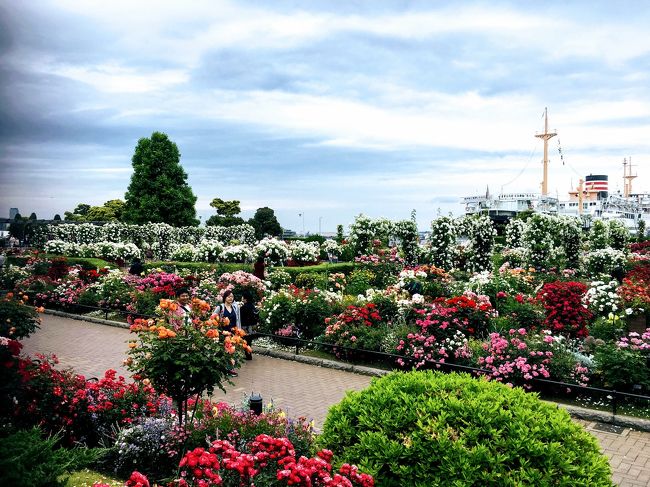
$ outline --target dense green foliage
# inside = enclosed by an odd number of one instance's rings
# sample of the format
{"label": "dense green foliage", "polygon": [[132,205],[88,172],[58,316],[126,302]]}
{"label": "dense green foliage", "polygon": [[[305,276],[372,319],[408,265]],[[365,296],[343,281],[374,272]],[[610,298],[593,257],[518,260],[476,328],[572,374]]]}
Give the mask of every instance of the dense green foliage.
{"label": "dense green foliage", "polygon": [[426,371],[392,374],[375,380],[364,391],[348,393],[341,403],[331,408],[319,440],[320,446],[331,449],[339,462],[354,462],[363,470],[373,475],[378,486],[465,486],[476,485],[525,486],[567,485],[612,486],[610,469],[606,457],[601,454],[596,440],[580,426],[572,422],[567,412],[540,401],[535,395],[494,382],[474,379],[465,374],[445,374]]}
{"label": "dense green foliage", "polygon": [[267,235],[279,237],[282,233],[282,229],[275,215],[274,210],[268,207],[264,207],[257,209],[253,217],[247,222],[254,227],[256,238],[260,239]]}
{"label": "dense green foliage", "polygon": [[67,449],[57,447],[59,436],[43,438],[41,432],[37,427],[27,430],[21,430],[5,437],[0,437],[0,485],[15,487],[48,487],[65,486],[67,481],[65,474],[77,469],[82,468],[96,459],[101,451],[84,448]]}
{"label": "dense green foliage", "polygon": [[[71,212],[65,211],[65,221],[90,222],[101,222],[120,221],[122,217],[122,213],[125,203],[125,202],[119,199],[114,199],[106,202],[101,206],[92,206],[85,204],[80,204]],[[56,215],[54,219],[56,220]],[[59,220],[61,219],[59,215]]]}
{"label": "dense green foliage", "polygon": [[130,223],[164,222],[173,226],[198,225],[195,208],[196,198],[187,182],[187,175],[180,163],[180,154],[177,146],[164,133],[154,132],[150,138],[140,138],[132,159],[134,171],[131,181],[125,196],[126,203],[123,210],[122,217],[123,221]]}
{"label": "dense green foliage", "polygon": [[289,273],[292,277],[294,279],[300,274],[307,272],[312,273],[336,273],[341,272],[347,274],[353,271],[355,267],[355,263],[351,262],[341,262],[332,264],[326,263],[304,267],[277,267],[285,272]]}
{"label": "dense green foliage", "polygon": [[214,198],[210,204],[217,211],[217,215],[213,215],[206,221],[206,225],[211,226],[220,226],[227,227],[244,224],[245,222],[241,217],[237,216],[241,212],[240,201],[236,200],[223,200],[220,198]]}

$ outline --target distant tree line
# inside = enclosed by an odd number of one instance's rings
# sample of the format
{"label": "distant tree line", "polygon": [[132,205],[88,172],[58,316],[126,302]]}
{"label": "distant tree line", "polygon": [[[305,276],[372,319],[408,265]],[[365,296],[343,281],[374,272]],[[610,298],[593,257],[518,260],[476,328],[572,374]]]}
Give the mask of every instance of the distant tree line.
{"label": "distant tree line", "polygon": [[[176,144],[170,140],[165,133],[155,132],[148,138],[142,138],[138,141],[132,160],[133,172],[124,200],[112,199],[99,206],[80,203],[73,210],[64,212],[64,219],[68,222],[106,222],[117,221],[131,224],[158,223],[166,223],[176,227],[185,226],[199,226],[195,206],[197,199],[187,181],[187,174],[180,164],[180,152]],[[242,212],[239,200],[225,200],[215,197],[210,204],[217,212],[206,221],[206,225],[223,226],[228,227],[248,223],[255,229],[256,237],[261,238],[266,235],[278,236],[282,235],[282,229],[275,215],[274,210],[268,207],[258,208],[253,217],[246,221],[238,215]],[[36,216],[33,212],[29,219],[24,219],[18,215],[10,229],[20,241],[25,239],[29,220],[36,220]],[[57,214],[53,220],[62,220]]]}

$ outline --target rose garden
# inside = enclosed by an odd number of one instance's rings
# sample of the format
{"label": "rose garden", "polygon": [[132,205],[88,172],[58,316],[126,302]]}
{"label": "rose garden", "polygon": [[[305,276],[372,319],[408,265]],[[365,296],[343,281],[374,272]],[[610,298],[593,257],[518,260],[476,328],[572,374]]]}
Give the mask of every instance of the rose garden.
{"label": "rose garden", "polygon": [[[10,485],[66,485],[66,474],[88,467],[124,480],[126,485],[325,486],[472,485],[612,485],[610,468],[594,438],[560,409],[542,398],[643,418],[650,417],[650,329],[646,328],[650,304],[650,244],[614,222],[595,221],[587,231],[574,219],[534,214],[510,221],[499,236],[488,217],[438,218],[431,222],[430,236],[421,243],[413,220],[395,222],[358,216],[345,236],[342,227],[336,239],[257,240],[251,226],[174,227],[164,224],[127,225],[122,223],[42,225],[35,230],[29,250],[15,250],[0,274],[0,343],[2,358],[2,463]],[[290,349],[299,353],[393,370],[363,391],[350,394],[331,410],[321,431],[315,433],[307,421],[268,408],[259,414],[214,400],[228,380],[228,370],[240,366],[251,343],[254,349]],[[132,331],[126,364],[133,376],[127,380],[110,370],[99,380],[85,379],[51,357],[22,355],[20,341],[40,326],[36,308],[97,316],[127,323]],[[224,331],[222,319],[212,313],[226,290],[253,295],[261,319],[254,335]],[[180,288],[189,288],[192,298],[190,320],[179,320],[174,297]],[[137,257],[146,261],[141,275],[127,274],[123,266]],[[252,275],[253,262],[261,256],[267,267],[264,281]]]}

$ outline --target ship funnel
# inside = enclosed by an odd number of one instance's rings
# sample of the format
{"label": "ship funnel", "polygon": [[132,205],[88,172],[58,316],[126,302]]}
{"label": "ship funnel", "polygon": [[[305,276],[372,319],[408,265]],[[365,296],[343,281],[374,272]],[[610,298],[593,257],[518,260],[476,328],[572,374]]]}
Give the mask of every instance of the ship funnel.
{"label": "ship funnel", "polygon": [[588,175],[585,179],[585,186],[584,191],[589,194],[596,194],[598,199],[607,198],[608,194],[608,175]]}

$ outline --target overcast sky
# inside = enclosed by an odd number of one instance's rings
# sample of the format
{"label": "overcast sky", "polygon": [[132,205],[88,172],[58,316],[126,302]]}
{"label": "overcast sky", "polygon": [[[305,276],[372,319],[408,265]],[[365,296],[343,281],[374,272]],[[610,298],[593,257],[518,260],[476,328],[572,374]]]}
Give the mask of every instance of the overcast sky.
{"label": "overcast sky", "polygon": [[213,212],[208,203],[215,197],[240,200],[246,219],[260,206],[273,207],[283,227],[299,230],[315,231],[334,231],[338,223],[349,225],[357,214],[406,220],[415,208],[421,230],[440,212],[462,213],[461,196],[486,192],[538,191],[542,173],[542,142],[533,136],[543,130],[543,110],[548,106],[550,127],[560,134],[550,141],[549,191],[562,197],[585,174],[608,174],[612,191],[622,187],[622,159],[631,157],[638,176],[632,189],[650,190],[650,2],[600,1],[491,2],[269,1],[161,1],[0,0],[0,216],[8,216],[10,206],[46,218],[73,208],[79,203],[100,204],[112,198],[123,198],[131,176],[131,158],[138,139],[162,130],[177,144],[204,222]]}

